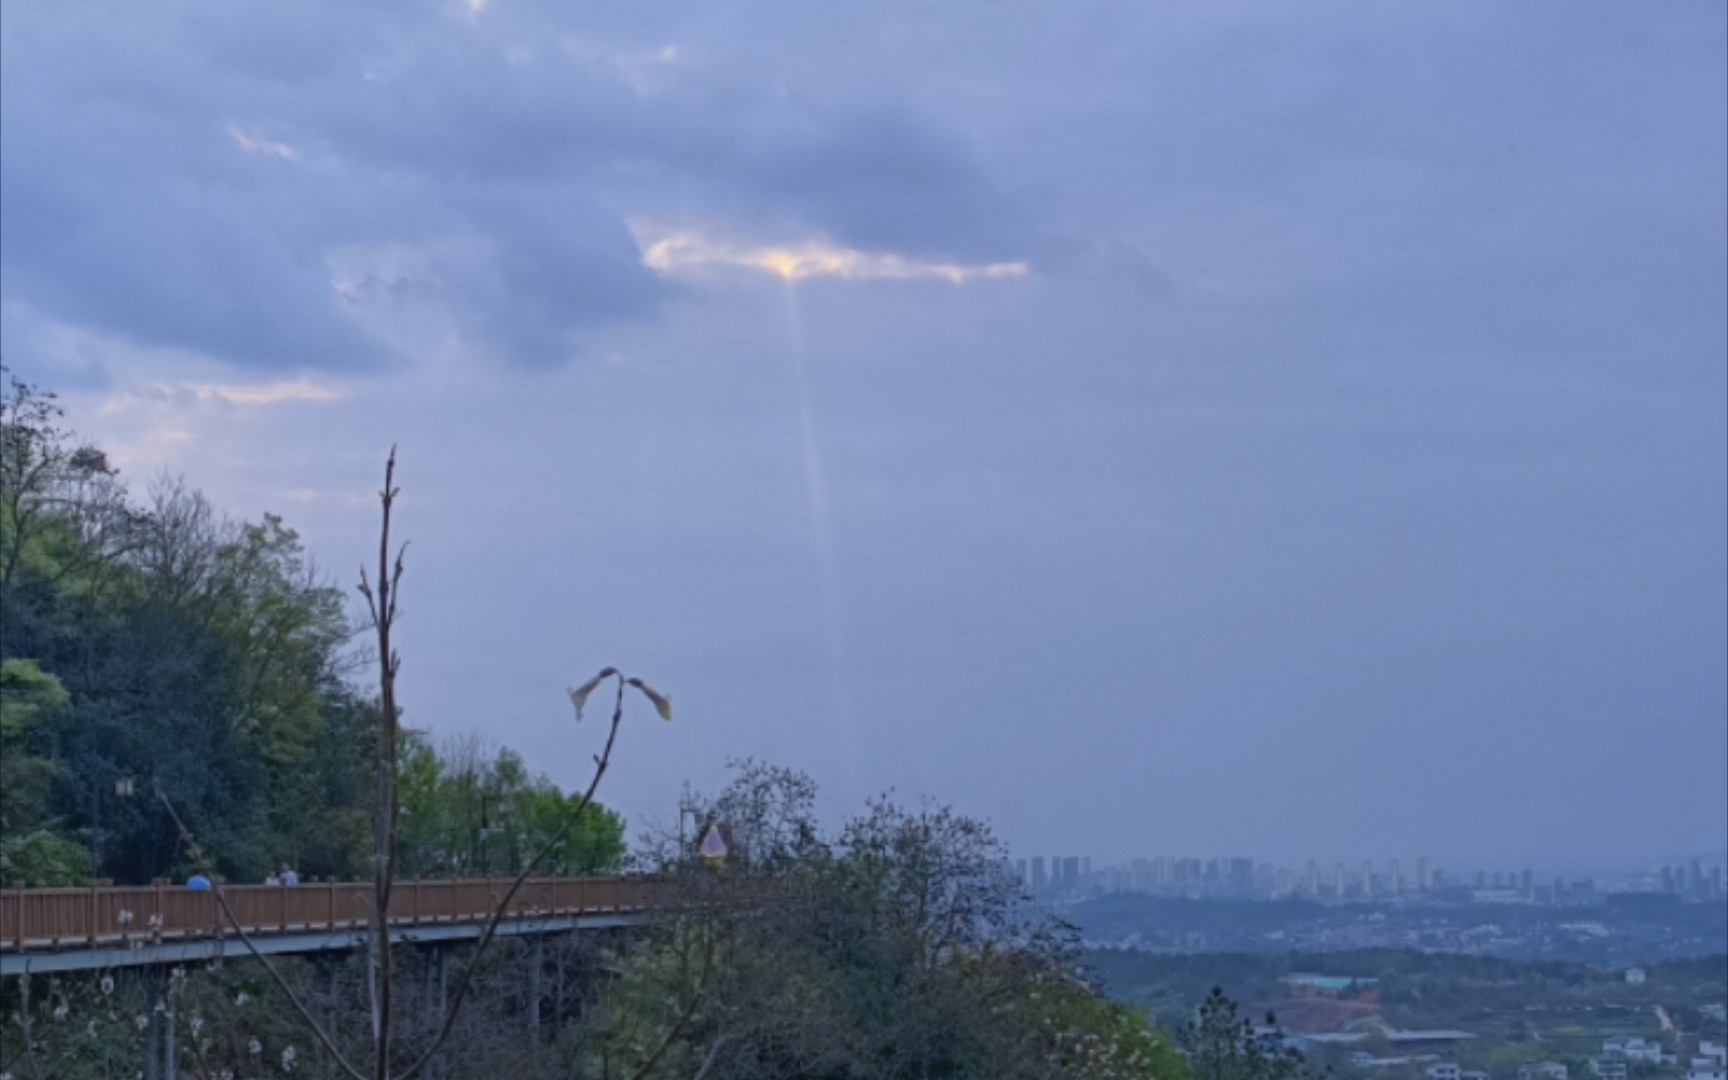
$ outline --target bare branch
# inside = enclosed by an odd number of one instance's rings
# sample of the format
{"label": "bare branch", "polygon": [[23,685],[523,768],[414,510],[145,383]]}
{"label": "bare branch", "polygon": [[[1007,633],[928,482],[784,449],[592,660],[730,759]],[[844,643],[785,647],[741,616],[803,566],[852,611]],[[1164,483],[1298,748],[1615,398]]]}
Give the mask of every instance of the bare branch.
{"label": "bare branch", "polygon": [[716,1037],[697,1072],[693,1076],[692,1080],[701,1080],[708,1075],[709,1071],[718,1059],[719,1052],[728,1039],[723,1033]]}
{"label": "bare branch", "polygon": [[[240,923],[227,902],[223,889],[213,884],[211,891],[230,927],[252,956],[261,963],[269,975],[338,1066],[354,1080],[365,1080],[365,1076],[343,1056],[330,1037],[276,967],[257,947]],[[158,789],[156,794],[173,822],[194,863],[202,872],[214,876],[214,871],[204,857],[200,846],[180,817],[165,793]]]}
{"label": "bare branch", "polygon": [[474,950],[465,966],[438,1033],[431,1045],[397,1080],[411,1080],[423,1070],[450,1034],[477,967],[517,892],[539,866],[564,840],[577,821],[592,803],[596,791],[608,767],[622,719],[625,681],[619,674],[614,708],[607,739],[602,752],[596,759],[596,769],[578,804],[573,808],[556,834],[543,845],[513,881],[494,909]]}
{"label": "bare branch", "polygon": [[388,927],[388,911],[395,878],[399,813],[397,766],[399,713],[395,700],[395,678],[401,664],[390,640],[397,606],[397,587],[403,572],[402,552],[398,553],[392,573],[390,531],[392,506],[399,490],[393,482],[397,448],[393,445],[387,460],[381,500],[382,516],[378,554],[378,571],[375,597],[362,569],[361,591],[367,598],[377,635],[380,671],[380,708],[374,830],[374,872],[373,901],[369,921],[369,994],[375,1050],[374,1073],[377,1080],[388,1080],[392,1027],[391,1004],[393,969],[392,945]]}
{"label": "bare branch", "polygon": [[[711,927],[707,937],[702,971],[698,979],[697,987],[685,1009],[680,1014],[655,1051],[628,1080],[643,1080],[657,1065],[705,999],[713,969],[714,951],[714,934]],[[709,1063],[704,1063],[701,1071],[706,1071]],[[710,1056],[718,1050],[717,1042]]]}

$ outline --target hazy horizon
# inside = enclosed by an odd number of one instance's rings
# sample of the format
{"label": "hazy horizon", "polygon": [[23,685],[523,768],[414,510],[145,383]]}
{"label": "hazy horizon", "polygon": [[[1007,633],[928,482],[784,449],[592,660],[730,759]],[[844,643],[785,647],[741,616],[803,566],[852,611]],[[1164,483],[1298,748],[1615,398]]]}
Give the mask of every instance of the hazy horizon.
{"label": "hazy horizon", "polygon": [[1707,0],[1662,5],[960,3],[928,8],[513,3],[305,4],[235,17],[204,1],[7,5],[0,13],[0,339],[9,368],[64,395],[71,425],[106,448],[138,489],[159,470],[183,476],[234,516],[281,513],[345,590],[373,550],[384,453],[400,444],[399,535],[411,540],[400,627],[405,723],[443,735],[475,728],[569,787],[585,779],[597,729],[572,730],[564,689],[615,663],[672,693],[677,722],[634,715],[600,797],[634,821],[672,818],[680,785],[719,786],[727,757],[757,757],[810,772],[832,817],[889,788],[990,818],[1017,855],[1248,854],[1298,867],[1308,858],[1568,862],[1728,850],[1728,9]]}

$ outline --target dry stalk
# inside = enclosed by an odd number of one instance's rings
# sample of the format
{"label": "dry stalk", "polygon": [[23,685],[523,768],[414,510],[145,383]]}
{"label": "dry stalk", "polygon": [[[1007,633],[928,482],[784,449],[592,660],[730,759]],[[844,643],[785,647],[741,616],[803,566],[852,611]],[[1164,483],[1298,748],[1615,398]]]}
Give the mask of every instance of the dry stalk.
{"label": "dry stalk", "polygon": [[[634,687],[647,697],[664,719],[671,719],[670,701],[641,681],[608,667],[573,695],[579,721],[586,696],[608,679],[616,680],[616,693],[608,734],[589,784],[556,833],[538,850],[497,901],[468,960],[432,1043],[400,1075],[390,1072],[392,1040],[391,995],[393,967],[387,912],[395,879],[399,824],[398,761],[400,714],[395,697],[395,684],[401,661],[390,640],[396,618],[406,543],[397,549],[392,563],[390,535],[391,515],[398,489],[394,484],[396,447],[392,446],[386,465],[376,588],[362,566],[359,591],[365,598],[377,638],[380,669],[380,720],[374,822],[374,867],[373,896],[368,922],[368,984],[374,1046],[372,1076],[377,1080],[409,1080],[420,1075],[449,1037],[478,967],[519,889],[566,837],[591,804],[609,765],[622,720],[625,687]],[[227,923],[251,955],[259,961],[331,1058],[351,1080],[367,1080],[366,1074],[346,1058],[273,963],[259,949],[240,924],[219,887],[212,890]],[[659,1061],[701,1001],[712,962],[712,943],[696,996],[637,1078]],[[157,792],[199,868],[212,873],[193,837],[164,793]]]}

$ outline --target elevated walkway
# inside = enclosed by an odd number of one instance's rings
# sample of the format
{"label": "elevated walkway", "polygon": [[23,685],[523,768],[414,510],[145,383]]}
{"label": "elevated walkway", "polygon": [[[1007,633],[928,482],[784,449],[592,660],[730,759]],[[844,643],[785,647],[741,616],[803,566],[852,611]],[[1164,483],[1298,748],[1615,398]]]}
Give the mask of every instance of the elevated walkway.
{"label": "elevated walkway", "polygon": [[[0,975],[203,961],[249,954],[209,890],[165,885],[0,890]],[[219,885],[236,920],[260,951],[271,955],[353,949],[364,941],[372,892],[371,883],[313,882],[290,887],[259,885]],[[532,878],[520,888],[499,926],[500,935],[558,933],[631,925],[645,920],[655,883],[644,877]],[[387,918],[393,940],[409,943],[453,942],[477,938],[513,878],[469,878],[433,881],[397,881]]]}

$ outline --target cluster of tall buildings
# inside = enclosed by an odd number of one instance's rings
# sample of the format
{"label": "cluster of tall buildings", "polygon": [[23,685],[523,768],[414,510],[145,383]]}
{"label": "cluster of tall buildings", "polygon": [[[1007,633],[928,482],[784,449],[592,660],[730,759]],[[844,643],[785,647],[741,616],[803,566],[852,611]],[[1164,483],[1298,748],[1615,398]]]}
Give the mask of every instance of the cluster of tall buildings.
{"label": "cluster of tall buildings", "polygon": [[1659,874],[1606,881],[1538,881],[1533,871],[1477,871],[1448,878],[1426,855],[1407,865],[1397,859],[1325,866],[1312,858],[1298,871],[1245,857],[1197,858],[1173,856],[1141,857],[1095,869],[1087,856],[1060,856],[1020,858],[1015,866],[1024,885],[1035,896],[1056,899],[1103,893],[1130,892],[1158,896],[1227,899],[1271,899],[1295,896],[1331,901],[1437,896],[1455,900],[1556,903],[1598,901],[1609,892],[1669,893],[1688,901],[1723,901],[1725,867],[1698,863],[1662,867]]}
{"label": "cluster of tall buildings", "polygon": [[1685,865],[1665,866],[1660,869],[1658,891],[1691,900],[1701,901],[1720,900],[1724,898],[1724,871],[1721,865],[1712,866],[1706,871],[1696,859]]}
{"label": "cluster of tall buildings", "polygon": [[1364,860],[1357,869],[1340,861],[1327,873],[1316,860],[1309,859],[1299,886],[1290,892],[1310,897],[1342,899],[1355,898],[1393,897],[1434,893],[1448,885],[1444,873],[1436,870],[1431,857],[1423,856],[1416,859],[1408,875],[1400,859],[1393,858],[1381,869],[1377,869],[1372,860]]}
{"label": "cluster of tall buildings", "polygon": [[1018,859],[1016,868],[1023,884],[1036,896],[1057,896],[1077,894],[1088,890],[1092,877],[1090,856],[1050,856],[1047,863],[1045,856],[1035,856],[1030,859]]}
{"label": "cluster of tall buildings", "polygon": [[1379,869],[1369,860],[1354,869],[1341,863],[1328,871],[1311,859],[1303,873],[1245,857],[1199,858],[1171,856],[1139,857],[1120,864],[1093,869],[1089,858],[1078,856],[1035,857],[1017,860],[1017,869],[1024,885],[1036,896],[1058,897],[1100,892],[1126,892],[1199,898],[1250,899],[1301,895],[1338,899],[1403,895],[1436,891],[1444,881],[1427,856],[1416,860],[1412,874],[1406,876],[1398,859]]}

